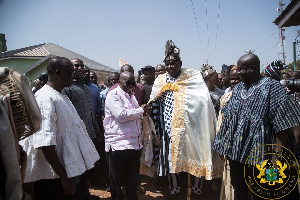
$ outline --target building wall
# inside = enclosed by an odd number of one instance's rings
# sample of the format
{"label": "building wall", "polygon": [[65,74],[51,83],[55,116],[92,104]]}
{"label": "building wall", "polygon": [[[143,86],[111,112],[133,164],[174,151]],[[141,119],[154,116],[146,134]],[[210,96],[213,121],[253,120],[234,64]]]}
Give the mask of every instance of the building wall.
{"label": "building wall", "polygon": [[47,63],[49,62],[45,62],[37,66],[36,67],[25,74],[26,77],[29,82],[32,82],[39,77],[40,74],[46,72],[47,68]]}
{"label": "building wall", "polygon": [[[13,58],[4,59],[0,60],[0,67],[8,67],[16,70],[17,71],[21,74],[23,74],[28,68],[32,66],[41,59],[44,57],[30,58],[19,58],[11,57]],[[48,61],[45,61],[31,70],[26,73],[25,76],[31,85],[32,85],[33,81],[38,78],[41,73],[46,72],[47,66]],[[95,71],[98,77],[98,84],[102,83],[107,84],[107,80],[111,73],[106,71],[91,69],[91,71]]]}
{"label": "building wall", "polygon": [[23,74],[26,69],[31,66],[39,60],[40,59],[24,58],[11,58],[7,59],[4,59],[0,60],[0,66],[4,67],[5,66],[14,69],[20,73]]}
{"label": "building wall", "polygon": [[[21,74],[23,74],[25,71],[27,69],[36,63],[36,62],[40,60],[37,57],[36,59],[30,58],[8,58],[10,59],[6,59],[0,60],[0,66],[3,67],[8,67],[14,69],[20,73]],[[30,83],[32,83],[34,79],[38,78],[40,74],[41,73],[46,71],[46,65],[47,64],[43,63],[25,74],[25,76],[29,82]]]}

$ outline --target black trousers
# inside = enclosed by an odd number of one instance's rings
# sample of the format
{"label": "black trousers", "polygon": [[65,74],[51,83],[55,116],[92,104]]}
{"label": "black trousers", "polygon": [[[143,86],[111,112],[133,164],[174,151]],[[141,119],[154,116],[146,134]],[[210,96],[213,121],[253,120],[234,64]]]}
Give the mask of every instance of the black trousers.
{"label": "black trousers", "polygon": [[33,199],[38,200],[52,200],[56,199],[59,200],[64,200],[64,192],[63,188],[61,184],[61,180],[59,179],[48,179],[46,180],[41,180],[34,182],[35,198]]}
{"label": "black trousers", "polygon": [[61,181],[59,178],[55,179],[51,179],[41,180],[34,182],[34,189],[35,195],[34,199],[37,200],[83,200],[82,191],[80,184],[80,176],[75,176],[77,177],[72,178],[76,186],[76,191],[75,195],[64,195],[64,190],[62,186]]}
{"label": "black trousers", "polygon": [[[244,174],[244,164],[241,163],[236,161],[230,160],[229,161],[230,169],[231,185],[233,186],[234,192],[234,200],[246,200],[250,199],[248,192],[249,192],[249,189],[245,181]],[[247,173],[246,171],[245,173]]]}
{"label": "black trousers", "polygon": [[126,194],[127,200],[137,200],[137,187],[138,179],[140,164],[140,150],[127,149],[129,150],[110,151],[107,154],[107,159],[109,167],[110,183],[110,188],[112,200],[122,200],[124,199],[121,187],[124,186],[126,187]]}

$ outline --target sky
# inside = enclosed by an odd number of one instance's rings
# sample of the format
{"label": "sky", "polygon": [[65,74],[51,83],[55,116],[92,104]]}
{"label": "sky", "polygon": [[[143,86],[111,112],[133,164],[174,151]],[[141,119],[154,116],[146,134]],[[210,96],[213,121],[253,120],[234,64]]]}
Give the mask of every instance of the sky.
{"label": "sky", "polygon": [[[155,66],[163,63],[165,43],[171,38],[180,50],[184,68],[191,68],[201,70],[202,63],[207,63],[214,66],[216,70],[220,73],[222,64],[231,65],[236,64],[238,59],[251,49],[260,59],[262,68],[274,60],[278,59],[279,29],[273,22],[279,14],[277,10],[280,0],[155,0],[39,0],[0,0],[0,33],[5,33],[8,51],[44,43],[53,43],[117,70],[119,69],[118,63],[121,57],[133,66],[137,75],[137,70],[147,65]],[[299,26],[285,28],[285,42],[286,64],[293,62],[293,43],[298,34]],[[283,0],[286,6],[291,1]]]}

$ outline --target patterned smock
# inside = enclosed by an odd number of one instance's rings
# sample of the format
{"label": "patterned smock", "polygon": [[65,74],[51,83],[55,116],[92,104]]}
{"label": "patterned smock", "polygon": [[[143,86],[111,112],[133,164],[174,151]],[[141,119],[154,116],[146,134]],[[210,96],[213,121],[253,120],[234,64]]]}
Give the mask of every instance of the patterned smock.
{"label": "patterned smock", "polygon": [[[245,86],[242,82],[235,86],[233,90],[232,96],[226,105],[222,108],[222,112],[224,115],[224,120],[216,137],[213,144],[212,149],[223,155],[227,156],[229,159],[245,163],[251,152],[261,145],[275,143],[276,133],[298,125],[300,124],[300,110],[298,105],[288,96],[286,91],[282,85],[277,81],[264,77],[259,81],[251,85],[247,91]],[[250,154],[257,158],[261,156],[258,150],[256,154]],[[249,159],[250,162],[253,159]]]}

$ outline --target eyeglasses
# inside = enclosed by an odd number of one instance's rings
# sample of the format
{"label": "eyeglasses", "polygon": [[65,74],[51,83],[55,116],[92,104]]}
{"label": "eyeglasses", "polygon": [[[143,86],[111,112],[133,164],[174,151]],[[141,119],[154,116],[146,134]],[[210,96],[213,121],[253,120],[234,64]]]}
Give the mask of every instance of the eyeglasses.
{"label": "eyeglasses", "polygon": [[136,82],[134,81],[130,81],[128,80],[124,83],[128,86],[136,86]]}

